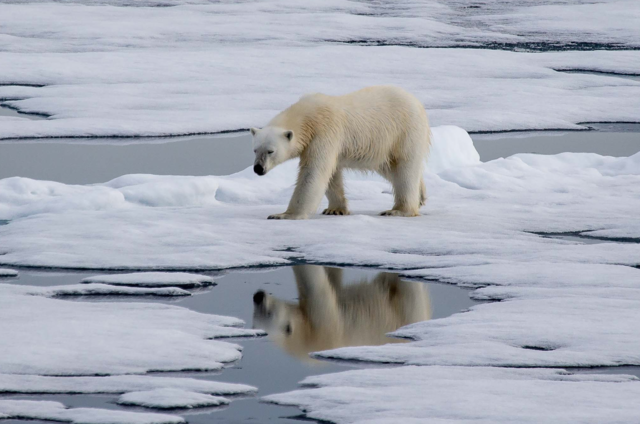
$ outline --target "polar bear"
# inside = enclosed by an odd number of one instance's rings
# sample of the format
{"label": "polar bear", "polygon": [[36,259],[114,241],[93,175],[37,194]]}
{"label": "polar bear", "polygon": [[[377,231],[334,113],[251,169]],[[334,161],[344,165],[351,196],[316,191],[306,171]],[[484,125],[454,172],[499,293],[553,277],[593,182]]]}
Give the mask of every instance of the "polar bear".
{"label": "polar bear", "polygon": [[264,329],[274,341],[291,354],[301,359],[310,360],[308,353],[347,346],[376,345],[388,343],[402,343],[408,340],[387,337],[386,334],[406,325],[431,319],[431,304],[426,286],[422,283],[401,280],[397,274],[379,273],[370,281],[365,280],[351,284],[342,285],[342,270],[314,265],[301,265],[293,267],[299,298],[298,302],[288,302],[269,295],[260,289],[254,295],[254,328]]}
{"label": "polar bear", "polygon": [[400,88],[392,86],[374,86],[341,96],[332,96],[321,94],[308,94],[272,119],[263,129],[251,128],[255,155],[254,170],[257,175],[264,175],[279,164],[293,158],[300,158],[299,173],[296,186],[288,207],[284,213],[272,215],[268,219],[305,219],[316,211],[325,193],[329,201],[328,208],[322,212],[327,215],[349,215],[349,210],[344,193],[342,169],[352,169],[377,172],[392,183],[395,203],[392,209],[381,213],[383,215],[411,217],[419,215],[419,208],[427,200],[423,176],[424,161],[430,149],[430,129],[426,112],[420,101],[412,95]]}

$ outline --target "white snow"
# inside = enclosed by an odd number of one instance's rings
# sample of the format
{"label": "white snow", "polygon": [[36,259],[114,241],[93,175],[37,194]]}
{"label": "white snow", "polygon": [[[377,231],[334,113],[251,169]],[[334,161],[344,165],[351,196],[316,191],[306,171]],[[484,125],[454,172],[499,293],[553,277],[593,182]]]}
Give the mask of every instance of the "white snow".
{"label": "white snow", "polygon": [[[346,185],[353,215],[345,218],[317,216],[302,222],[266,222],[266,216],[286,209],[295,180],[295,161],[284,164],[263,177],[256,176],[250,169],[225,177],[182,177],[139,175],[123,176],[104,184],[77,186],[19,178],[0,179],[0,218],[12,221],[0,228],[1,265],[22,265],[81,268],[184,269],[206,269],[263,264],[287,263],[290,256],[303,256],[310,260],[340,263],[347,257],[352,264],[379,264],[387,267],[408,268],[473,265],[492,262],[557,261],[572,263],[638,264],[639,243],[580,244],[541,237],[528,232],[548,232],[637,229],[635,213],[640,207],[638,157],[614,158],[592,154],[518,155],[485,163],[473,163],[476,154],[463,132],[453,132],[446,138],[439,138],[436,128],[431,164],[459,163],[464,165],[425,174],[430,199],[420,218],[408,220],[378,218],[377,213],[393,203],[389,184],[376,176],[349,174]],[[452,144],[456,148],[439,148],[439,144]],[[336,239],[335,234],[350,235]]]}
{"label": "white snow", "polygon": [[125,405],[141,406],[149,408],[166,409],[208,407],[219,406],[228,404],[229,400],[223,397],[216,396],[183,390],[183,389],[164,388],[148,391],[141,391],[126,393],[119,397],[118,404]]}
{"label": "white snow", "polygon": [[[488,43],[537,43],[606,42],[633,46],[640,36],[637,26],[638,1],[611,1],[601,5],[564,5],[519,8],[518,2],[489,2],[477,11],[460,6],[418,1],[399,7],[393,4],[373,5],[343,0],[307,2],[273,1],[179,5],[175,7],[121,7],[105,4],[48,3],[0,4],[0,84],[42,84],[46,87],[0,85],[0,98],[19,110],[51,115],[51,119],[33,121],[22,119],[3,120],[0,138],[68,136],[129,136],[183,134],[240,129],[262,125],[306,92],[344,93],[372,84],[397,84],[416,94],[428,109],[433,125],[454,124],[469,130],[584,128],[579,122],[640,120],[640,82],[603,76],[559,73],[553,69],[580,69],[640,73],[640,51],[593,51],[534,53],[472,49],[432,49],[396,46],[361,46],[344,42],[359,41],[387,44],[438,46],[482,45]],[[522,35],[516,28],[539,23],[548,28]]]}
{"label": "white snow", "polygon": [[232,343],[208,339],[233,336],[253,336],[261,333],[239,327],[244,323],[236,318],[196,313],[184,308],[169,305],[146,303],[90,303],[65,301],[27,294],[35,289],[0,283],[0,338],[13,342],[4,344],[0,354],[0,373],[54,375],[81,375],[143,373],[152,370],[221,369],[224,363],[241,359],[240,347]]}
{"label": "white snow", "polygon": [[477,306],[471,312],[402,328],[397,334],[417,339],[414,343],[376,347],[349,348],[316,354],[323,357],[415,364],[561,366],[640,364],[640,330],[633,324],[640,321],[639,269],[640,243],[605,242],[589,244],[539,236],[530,232],[584,232],[610,230],[633,234],[640,205],[640,153],[628,158],[568,153],[551,156],[522,154],[481,164],[465,131],[450,128],[434,128],[434,147],[426,177],[430,199],[417,219],[387,219],[376,215],[393,203],[389,185],[379,177],[350,173],[347,178],[347,190],[353,216],[339,218],[317,215],[306,221],[276,222],[266,220],[267,215],[285,209],[295,180],[295,161],[281,166],[261,178],[247,170],[227,177],[161,177],[145,175],[124,176],[102,185],[75,186],[17,178],[0,181],[1,217],[12,221],[0,229],[1,262],[6,264],[83,268],[182,268],[205,269],[264,264],[289,263],[291,257],[319,262],[385,266],[389,268],[414,269],[410,275],[477,287],[474,297],[506,301]]}
{"label": "white snow", "polygon": [[543,422],[595,424],[605,422],[631,423],[637,421],[638,413],[637,398],[640,394],[640,382],[633,376],[599,374],[571,375],[562,370],[536,369],[510,369],[475,367],[432,367],[396,367],[388,369],[369,369],[309,377],[302,383],[320,387],[267,396],[266,400],[280,404],[300,406],[310,418],[330,422],[356,424],[428,423],[439,424],[454,422],[459,423],[539,423]]}
{"label": "white snow", "polygon": [[187,273],[149,272],[142,273],[114,274],[99,275],[85,278],[80,282],[85,283],[101,283],[111,285],[151,287],[158,287],[169,286],[186,288],[190,288],[209,285],[213,285],[213,278],[202,275]]}
{"label": "white snow", "polygon": [[480,157],[474,146],[471,138],[468,133],[461,128],[451,125],[434,127],[431,129],[432,135],[432,143],[427,166],[429,171],[437,173],[447,169],[456,167],[480,164]]}
{"label": "white snow", "polygon": [[0,268],[0,277],[14,277],[18,276],[19,272],[11,269],[4,268]]}
{"label": "white snow", "polygon": [[215,395],[227,395],[250,394],[258,391],[254,386],[182,377],[163,377],[147,375],[118,375],[95,377],[80,377],[44,376],[20,374],[0,374],[0,393],[36,393],[59,394],[120,394],[136,391],[153,391],[166,388]]}
{"label": "white snow", "polygon": [[147,288],[129,287],[116,287],[104,284],[77,284],[70,285],[43,287],[24,286],[24,292],[30,294],[51,297],[76,296],[191,296],[189,291],[176,287]]}
{"label": "white snow", "polygon": [[67,408],[62,403],[49,401],[7,400],[0,400],[0,418],[9,418],[42,420],[66,422],[81,424],[160,424],[185,423],[184,419],[178,416],[162,414],[133,412],[91,408]]}
{"label": "white snow", "polygon": [[[249,170],[223,177],[124,176],[103,184],[78,186],[19,178],[0,179],[0,220],[11,221],[0,227],[0,265],[123,270],[203,270],[255,265],[291,263],[290,259],[396,268],[412,276],[470,286],[475,298],[497,300],[447,318],[414,324],[394,333],[416,341],[386,346],[347,348],[316,354],[339,359],[425,365],[358,371],[310,378],[305,381],[322,387],[269,397],[270,401],[302,406],[314,418],[350,423],[441,422],[635,422],[640,382],[624,376],[573,375],[544,369],[500,369],[495,366],[590,366],[640,364],[640,242],[640,153],[621,159],[590,154],[518,155],[481,164],[466,132],[449,124],[477,131],[524,129],[583,129],[586,121],[640,121],[640,82],[604,75],[567,74],[560,69],[640,74],[640,51],[567,51],[539,53],[469,49],[403,47],[495,45],[568,49],[577,43],[638,48],[640,2],[627,0],[584,3],[571,0],[542,5],[534,1],[488,0],[469,8],[468,2],[363,3],[343,0],[222,2],[166,0],[166,8],[144,0],[129,8],[126,0],[103,0],[83,3],[32,1],[0,5],[0,101],[21,111],[52,115],[40,121],[3,117],[0,139],[13,137],[174,135],[239,129],[261,125],[305,92],[340,94],[372,84],[397,84],[416,94],[429,111],[435,143],[425,176],[430,198],[419,219],[378,218],[392,202],[389,184],[376,176],[348,173],[347,191],[353,215],[292,222],[266,221],[266,215],[283,211],[293,190],[296,162],[285,164],[260,179]],[[44,288],[0,284],[0,339],[13,341],[0,348],[0,387],[9,392],[135,393],[139,404],[167,405],[167,397],[183,406],[198,404],[195,397],[232,393],[235,388],[206,386],[212,382],[144,376],[74,377],[83,375],[144,373],[152,370],[215,369],[240,358],[239,346],[211,338],[260,335],[233,318],[199,314],[180,307],[144,303],[81,303],[49,298],[67,294],[182,292],[177,287],[125,287],[142,281],[121,274],[120,281]],[[0,416],[88,423],[184,422],[181,417],[66,407],[60,403],[1,399]],[[605,238],[602,243],[588,244],[537,235],[546,232]]]}

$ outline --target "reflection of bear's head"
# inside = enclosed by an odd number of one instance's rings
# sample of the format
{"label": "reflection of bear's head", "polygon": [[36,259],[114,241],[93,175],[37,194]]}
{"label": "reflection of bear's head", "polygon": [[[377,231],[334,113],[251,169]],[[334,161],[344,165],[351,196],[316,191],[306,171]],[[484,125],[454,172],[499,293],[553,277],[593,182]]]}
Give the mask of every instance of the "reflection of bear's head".
{"label": "reflection of bear's head", "polygon": [[254,172],[259,175],[264,175],[271,169],[295,156],[297,151],[295,147],[294,132],[292,131],[277,127],[268,126],[262,129],[251,128],[251,133],[253,136],[253,144],[255,156],[254,167]]}
{"label": "reflection of bear's head", "polygon": [[423,283],[403,281],[396,274],[379,273],[372,280],[342,285],[342,273],[340,269],[309,265],[293,266],[299,296],[299,302],[288,302],[271,296],[260,290],[254,294],[254,327],[264,329],[274,341],[291,354],[302,359],[309,359],[309,352],[325,350],[346,346],[375,345],[404,342],[400,339],[387,337],[386,334],[411,323],[428,320],[431,316],[431,305],[426,287]]}

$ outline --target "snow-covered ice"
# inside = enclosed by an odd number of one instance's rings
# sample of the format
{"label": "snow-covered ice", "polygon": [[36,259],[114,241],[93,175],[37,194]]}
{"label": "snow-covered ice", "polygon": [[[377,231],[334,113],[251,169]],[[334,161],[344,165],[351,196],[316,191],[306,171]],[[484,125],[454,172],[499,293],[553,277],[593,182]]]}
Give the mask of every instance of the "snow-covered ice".
{"label": "snow-covered ice", "polygon": [[35,393],[58,394],[122,394],[135,391],[154,391],[160,389],[173,389],[213,395],[232,395],[251,394],[257,391],[255,387],[247,385],[182,377],[164,377],[148,375],[116,375],[95,377],[91,376],[75,376],[71,377],[57,376],[45,376],[21,374],[0,374],[0,393]]}
{"label": "snow-covered ice", "polygon": [[[305,383],[322,386],[270,397],[270,401],[302,406],[314,418],[352,423],[421,422],[634,422],[638,415],[639,382],[623,376],[573,375],[549,369],[500,369],[495,366],[586,366],[640,364],[640,268],[640,153],[622,159],[591,154],[517,155],[483,164],[464,130],[483,131],[523,129],[584,129],[589,121],[640,121],[640,82],[611,76],[561,72],[569,69],[640,75],[640,51],[571,51],[567,49],[638,48],[640,2],[628,0],[550,2],[490,0],[471,5],[458,0],[366,3],[343,0],[218,2],[183,0],[150,1],[109,0],[82,3],[33,1],[0,4],[0,101],[21,111],[51,115],[38,122],[6,116],[0,122],[0,138],[71,136],[146,136],[215,132],[260,126],[307,91],[340,94],[371,84],[397,84],[416,94],[428,109],[436,138],[425,177],[430,195],[422,217],[410,220],[378,217],[392,202],[389,184],[377,176],[349,173],[346,184],[353,216],[292,222],[265,221],[267,215],[285,210],[295,179],[296,162],[287,163],[259,179],[248,169],[232,176],[190,177],[126,175],[100,185],[80,186],[18,178],[0,179],[0,224],[0,261],[2,265],[121,270],[200,270],[306,261],[396,268],[411,276],[469,286],[477,299],[499,300],[447,318],[411,325],[395,333],[415,341],[387,346],[346,348],[316,354],[330,358],[423,365],[359,371],[310,378]],[[238,345],[210,338],[260,335],[233,318],[199,314],[176,306],[135,303],[79,303],[50,298],[67,294],[183,292],[184,285],[154,277],[159,288],[148,288],[148,281],[120,275],[117,281],[42,288],[0,284],[0,338],[15,341],[0,349],[0,386],[11,392],[107,392],[140,397],[137,404],[166,403],[166,389],[181,391],[175,402],[226,393],[193,379],[167,380],[149,376],[67,377],[83,375],[144,373],[152,370],[217,369],[241,356]],[[0,416],[92,423],[182,422],[181,417],[66,407],[58,402],[0,400]],[[544,232],[596,237],[603,243],[588,244],[544,236]],[[463,46],[494,46],[505,50],[467,49]],[[535,54],[521,50],[560,50]]]}
{"label": "snow-covered ice", "polygon": [[0,284],[0,336],[5,340],[13,340],[0,350],[0,373],[54,375],[82,375],[142,373],[153,370],[180,370],[189,369],[214,370],[222,368],[223,364],[240,359],[240,347],[233,343],[209,339],[234,336],[254,336],[261,332],[241,328],[243,322],[235,318],[197,313],[184,308],[169,305],[145,303],[91,303],[66,301],[28,294],[35,289],[7,284]]}
{"label": "snow-covered ice", "polygon": [[448,49],[418,49],[406,47],[360,47],[349,45],[320,45],[312,48],[291,46],[267,48],[222,45],[204,54],[199,51],[116,51],[108,54],[95,52],[67,54],[1,53],[7,59],[0,61],[0,73],[7,82],[26,79],[48,85],[44,87],[0,86],[0,98],[15,99],[6,102],[22,110],[52,115],[52,120],[11,120],[1,126],[0,138],[70,136],[150,136],[224,131],[263,125],[278,112],[296,101],[304,92],[343,94],[369,85],[396,84],[415,94],[425,104],[434,125],[453,124],[469,130],[544,129],[584,129],[583,121],[640,121],[640,82],[621,78],[558,72],[553,69],[584,69],[640,73],[640,51],[604,52],[519,53],[503,51]]}
{"label": "snow-covered ice", "polygon": [[[228,177],[188,177],[127,175],[103,184],[78,186],[19,178],[0,179],[0,219],[12,220],[0,229],[0,264],[7,266],[25,265],[51,267],[119,269],[210,269],[265,264],[287,264],[292,256],[320,262],[363,264],[405,269],[500,262],[558,261],[572,263],[638,264],[639,243],[607,243],[587,245],[542,237],[531,232],[586,232],[596,230],[623,230],[628,233],[637,227],[636,212],[640,206],[639,185],[640,154],[624,159],[589,154],[563,154],[552,156],[524,154],[485,163],[476,162],[477,154],[463,132],[436,130],[430,163],[456,166],[425,174],[430,199],[420,218],[408,220],[378,218],[377,212],[387,209],[392,202],[389,184],[380,177],[349,173],[346,185],[353,216],[338,218],[318,216],[303,222],[266,222],[267,215],[285,210],[295,181],[296,163],[292,160],[260,178],[249,169]],[[442,148],[438,144],[452,144],[457,148]],[[350,234],[336,239],[335,234]]]}
{"label": "snow-covered ice", "polygon": [[14,277],[18,276],[19,272],[12,269],[4,268],[0,268],[0,277]]}
{"label": "snow-covered ice", "polygon": [[420,367],[411,366],[386,369],[374,369],[353,371],[309,377],[302,384],[318,387],[269,396],[265,400],[281,404],[300,406],[310,418],[330,422],[356,424],[428,423],[439,424],[447,422],[468,423],[538,423],[542,422],[595,424],[605,422],[633,423],[638,417],[637,399],[640,394],[640,382],[634,376],[589,374],[573,375],[560,370],[538,369],[511,369],[476,367]]}
{"label": "snow-covered ice", "polygon": [[228,404],[229,400],[223,397],[188,391],[182,389],[165,388],[148,391],[140,391],[127,393],[120,396],[117,402],[123,405],[144,406],[142,407],[161,409],[192,408],[220,406]]}
{"label": "snow-covered ice", "polygon": [[212,285],[214,280],[208,276],[196,274],[175,272],[176,273],[160,272],[146,272],[142,273],[114,274],[99,275],[85,278],[80,282],[85,283],[99,283],[111,285],[149,287],[164,287],[168,286],[186,288],[191,288]]}
{"label": "snow-covered ice", "polygon": [[67,408],[63,403],[48,401],[8,400],[0,400],[0,418],[10,418],[67,422],[81,424],[163,424],[186,423],[184,419],[175,415],[121,411],[93,408]]}
{"label": "snow-covered ice", "polygon": [[462,129],[436,127],[429,171],[425,173],[430,198],[421,217],[412,220],[378,218],[377,213],[392,203],[389,184],[376,176],[349,173],[346,183],[353,216],[339,218],[316,216],[304,222],[268,222],[265,216],[285,209],[295,180],[295,161],[281,166],[262,178],[248,170],[226,177],[162,177],[146,175],[124,176],[102,185],[76,186],[17,178],[0,180],[1,218],[12,220],[0,229],[1,260],[2,264],[81,268],[181,268],[206,269],[253,265],[290,263],[292,258],[327,263],[348,263],[403,269],[412,276],[481,287],[473,296],[506,301],[477,306],[470,312],[406,327],[397,333],[417,340],[411,343],[389,346],[340,349],[316,355],[335,358],[418,364],[572,366],[640,364],[640,334],[634,323],[640,321],[639,269],[640,243],[607,242],[588,244],[536,235],[540,232],[622,231],[637,238],[637,212],[640,208],[640,153],[624,159],[590,154],[563,154],[551,156],[522,154],[481,164],[467,134]]}
{"label": "snow-covered ice", "polygon": [[342,0],[305,2],[273,1],[230,3],[180,4],[175,7],[117,7],[123,3],[117,0],[86,4],[45,2],[0,5],[0,84],[0,100],[22,111],[51,115],[51,119],[32,121],[18,118],[2,120],[0,138],[70,136],[143,136],[213,132],[259,126],[307,92],[344,93],[373,84],[397,84],[416,94],[425,105],[434,125],[455,124],[469,130],[585,128],[580,122],[640,120],[640,82],[598,75],[566,74],[555,69],[580,69],[640,74],[640,51],[568,51],[541,53],[452,48],[415,48],[410,46],[463,46],[539,44],[564,45],[591,43],[637,47],[640,34],[636,23],[640,8],[637,1],[621,0],[592,5],[573,2],[535,7],[535,3],[491,1],[476,11],[456,2],[419,1],[400,6],[386,2],[378,5]]}
{"label": "snow-covered ice", "polygon": [[75,284],[70,285],[43,287],[24,286],[24,293],[52,297],[77,296],[189,296],[192,294],[188,291],[177,287],[142,288],[136,287],[115,287],[111,285],[103,284]]}

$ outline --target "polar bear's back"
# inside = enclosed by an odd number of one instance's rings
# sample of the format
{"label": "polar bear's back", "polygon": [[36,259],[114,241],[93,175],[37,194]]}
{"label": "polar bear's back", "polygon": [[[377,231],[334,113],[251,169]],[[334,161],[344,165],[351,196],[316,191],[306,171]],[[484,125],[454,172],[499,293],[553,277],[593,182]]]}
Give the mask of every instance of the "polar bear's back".
{"label": "polar bear's back", "polygon": [[299,103],[305,105],[306,113],[314,113],[314,127],[327,129],[343,139],[342,154],[346,161],[355,167],[371,168],[395,158],[402,159],[417,153],[427,154],[429,146],[429,126],[426,112],[421,102],[413,95],[398,87],[392,86],[375,86],[366,88],[341,96],[332,96],[321,94],[312,94],[302,97]]}

